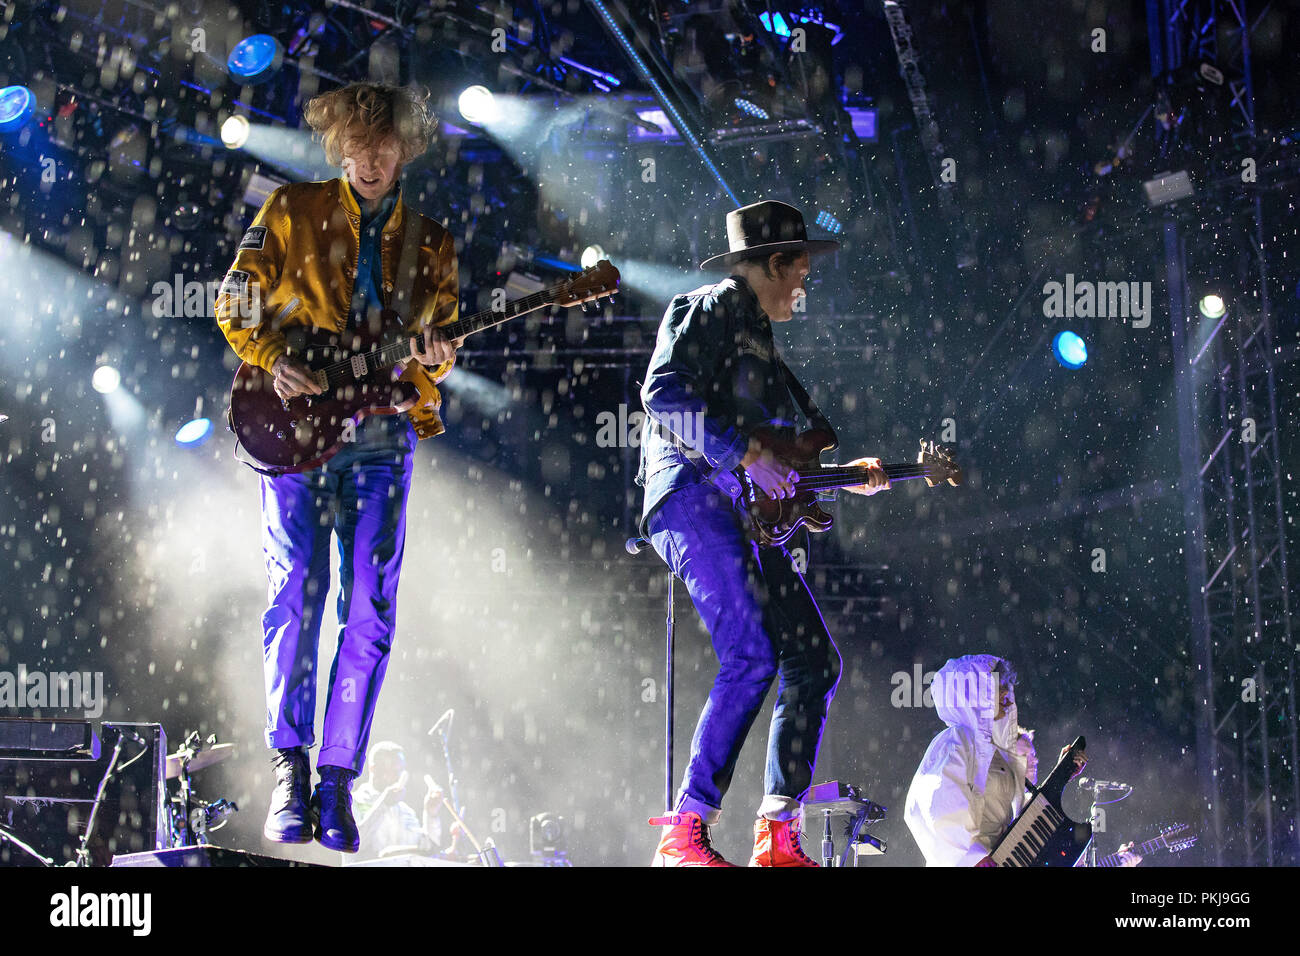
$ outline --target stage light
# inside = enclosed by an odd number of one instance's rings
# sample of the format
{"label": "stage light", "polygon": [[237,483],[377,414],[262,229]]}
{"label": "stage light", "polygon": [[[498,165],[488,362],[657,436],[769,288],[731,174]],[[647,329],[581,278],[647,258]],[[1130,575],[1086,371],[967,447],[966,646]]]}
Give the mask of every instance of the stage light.
{"label": "stage light", "polygon": [[816,215],[815,224],[832,234],[837,235],[843,232],[843,225],[835,216],[823,210],[819,210]]}
{"label": "stage light", "polygon": [[227,69],[233,78],[247,84],[258,84],[268,79],[277,71],[283,59],[283,48],[277,39],[267,34],[256,34],[241,40],[230,53],[227,62]]}
{"label": "stage light", "polygon": [[213,424],[209,418],[195,418],[179,428],[175,436],[176,443],[183,447],[196,447],[201,445],[209,439],[213,432]]}
{"label": "stage light", "polygon": [[33,115],[35,108],[35,97],[31,90],[25,86],[13,85],[0,89],[0,133],[9,133],[22,127]]}
{"label": "stage light", "polygon": [[860,140],[867,142],[876,142],[878,138],[878,110],[873,107],[847,107],[846,110],[850,118],[853,131]]}
{"label": "stage light", "polygon": [[765,29],[779,36],[786,37],[792,36],[790,28],[786,23],[781,13],[778,12],[770,14],[766,12],[759,13],[759,18]]}
{"label": "stage light", "polygon": [[475,85],[463,90],[458,99],[458,107],[461,114],[468,122],[478,125],[490,123],[498,117],[499,113],[493,93],[482,85]]}
{"label": "stage light", "polygon": [[251,127],[246,117],[239,115],[232,115],[224,121],[221,127],[221,140],[229,149],[237,149],[242,147],[247,141]]}
{"label": "stage light", "polygon": [[734,98],[734,104],[741,112],[758,119],[763,120],[771,119],[769,113],[760,106],[750,100],[743,98]]}
{"label": "stage light", "polygon": [[1217,319],[1222,317],[1226,312],[1226,304],[1223,298],[1216,294],[1210,293],[1202,297],[1199,301],[1199,309],[1203,316],[1209,319]]}
{"label": "stage light", "polygon": [[1071,369],[1077,369],[1084,365],[1088,356],[1086,344],[1082,338],[1074,332],[1068,330],[1058,333],[1052,340],[1052,350],[1055,357],[1062,366]]}
{"label": "stage light", "polygon": [[106,365],[98,366],[92,376],[92,387],[102,394],[112,394],[120,385],[121,378],[120,374],[114,367]]}
{"label": "stage light", "polygon": [[585,269],[595,266],[600,260],[608,258],[605,250],[599,245],[594,244],[586,247],[580,257],[580,264]]}

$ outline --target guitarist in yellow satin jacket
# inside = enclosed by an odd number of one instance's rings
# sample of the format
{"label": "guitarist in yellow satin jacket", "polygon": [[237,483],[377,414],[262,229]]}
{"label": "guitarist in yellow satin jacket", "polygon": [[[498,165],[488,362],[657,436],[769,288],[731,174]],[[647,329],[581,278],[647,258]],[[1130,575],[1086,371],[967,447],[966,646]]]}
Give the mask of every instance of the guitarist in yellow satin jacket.
{"label": "guitarist in yellow satin jacket", "polygon": [[[274,373],[276,363],[287,351],[283,329],[303,325],[338,332],[348,324],[359,265],[361,209],[355,188],[346,176],[325,181],[288,184],[277,188],[264,203],[239,244],[234,262],[218,292],[215,311],[219,327],[240,359]],[[409,215],[422,232],[411,305],[405,316],[407,332],[413,336],[425,328],[445,325],[458,319],[458,265],[453,236],[437,222],[406,206],[397,187],[395,202],[380,237],[381,275],[373,276],[386,302],[394,291],[404,226]],[[420,439],[443,433],[435,384],[451,369],[449,364],[427,371],[412,361],[402,376],[420,387],[423,402],[407,413]]]}
{"label": "guitarist in yellow satin jacket", "polygon": [[[334,851],[357,852],[361,839],[352,813],[351,784],[362,769],[376,705],[396,628],[396,598],[404,548],[406,511],[416,440],[442,433],[436,382],[450,371],[460,341],[444,338],[436,329],[458,318],[458,262],[451,234],[401,201],[401,167],[428,149],[434,123],[422,95],[406,88],[355,83],[312,99],[305,120],[322,139],[329,163],[343,167],[340,179],[280,186],[267,200],[242,239],[218,296],[217,321],[238,357],[273,373],[275,390],[284,401],[321,392],[302,360],[286,353],[285,328],[304,324],[335,331],[380,320],[384,306],[399,305],[412,353],[401,376],[421,389],[421,401],[406,414],[367,417],[356,429],[354,439],[323,465],[302,473],[260,476],[268,607],[262,618],[267,740],[277,781],[262,834],[275,843],[305,843],[315,839]],[[321,781],[312,793],[309,749],[315,744],[316,676],[320,624],[330,586],[330,533],[337,535],[339,560],[338,649],[331,667],[317,763]],[[418,229],[419,253],[407,309],[394,300],[411,278],[396,275],[406,228]],[[425,350],[416,352],[415,333],[424,333]]]}

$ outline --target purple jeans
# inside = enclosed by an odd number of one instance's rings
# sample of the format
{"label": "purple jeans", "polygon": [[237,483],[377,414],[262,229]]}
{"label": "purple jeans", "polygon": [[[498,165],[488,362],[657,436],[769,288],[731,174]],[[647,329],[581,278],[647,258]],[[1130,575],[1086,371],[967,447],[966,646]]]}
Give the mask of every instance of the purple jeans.
{"label": "purple jeans", "polygon": [[779,687],[769,731],[763,793],[797,800],[810,785],[827,713],[840,673],[842,660],[803,577],[786,548],[759,548],[746,538],[730,500],[709,484],[694,484],[672,492],[646,522],[654,549],[687,587],[694,604],[709,632],[720,668],[696,728],[676,810],[698,812],[706,822],[715,823],[745,740],[774,679]]}
{"label": "purple jeans", "polygon": [[330,536],[336,535],[340,585],[337,608],[338,644],[330,673],[318,764],[362,770],[376,704],[395,631],[396,597],[404,547],[406,510],[415,441],[414,430],[404,415],[368,419],[357,429],[356,438],[322,466],[305,473],[261,478],[264,552],[269,586],[269,605],[263,617],[268,746],[275,749],[314,745],[318,646],[321,621],[330,586]]}

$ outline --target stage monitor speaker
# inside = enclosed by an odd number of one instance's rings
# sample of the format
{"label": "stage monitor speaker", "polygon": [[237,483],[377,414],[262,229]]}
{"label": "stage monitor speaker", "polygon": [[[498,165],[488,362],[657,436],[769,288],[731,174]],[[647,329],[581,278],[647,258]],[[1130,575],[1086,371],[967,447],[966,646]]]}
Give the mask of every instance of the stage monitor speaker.
{"label": "stage monitor speaker", "polygon": [[[112,778],[106,784],[88,847],[93,865],[108,866],[115,854],[165,849],[171,842],[165,791],[166,736],[160,724],[105,721],[101,727],[98,758],[90,759],[83,748],[77,747],[68,754],[12,757],[0,752],[0,825],[58,866],[74,860],[95,798],[119,742],[121,747]],[[27,740],[59,743],[82,736],[84,721],[69,721],[65,733],[48,731],[48,726],[59,721],[33,720]],[[37,866],[41,863],[8,841],[0,840],[0,866]],[[10,726],[9,737],[23,736]]]}

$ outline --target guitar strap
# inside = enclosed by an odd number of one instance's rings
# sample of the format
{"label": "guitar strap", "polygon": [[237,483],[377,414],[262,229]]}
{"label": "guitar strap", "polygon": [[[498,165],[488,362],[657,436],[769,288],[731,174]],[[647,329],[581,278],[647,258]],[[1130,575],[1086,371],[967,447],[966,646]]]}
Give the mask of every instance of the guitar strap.
{"label": "guitar strap", "polygon": [[828,450],[832,451],[838,448],[838,438],[833,427],[803,386],[793,374],[780,356],[774,352],[774,356],[787,388],[797,405],[813,427],[826,429],[832,434],[832,444]]}
{"label": "guitar strap", "polygon": [[[730,470],[711,466],[702,454],[679,438],[660,423],[650,418],[651,427],[664,439],[678,448],[703,474],[704,478],[734,499],[738,496],[742,489],[738,479]],[[831,433],[832,441],[829,451],[838,448],[838,438],[829,421],[812,399],[806,390],[789,369],[782,358],[774,350],[773,356],[785,386],[812,427],[826,429]]]}
{"label": "guitar strap", "polygon": [[419,272],[418,257],[423,238],[429,238],[421,235],[421,230],[413,226],[418,217],[414,210],[404,202],[403,207],[403,240],[397,266],[394,275],[394,289],[388,307],[406,319],[413,299],[415,282]]}
{"label": "guitar strap", "polygon": [[[419,218],[412,208],[403,201],[403,238],[397,266],[394,275],[394,288],[388,306],[406,319],[414,294],[414,287],[419,270],[418,257],[422,241],[431,242],[433,237],[421,235],[422,230],[413,225]],[[246,453],[236,432],[235,437],[234,457],[260,474],[275,478],[275,473],[266,471],[258,467]],[[227,409],[227,420],[230,431],[235,432],[230,409]]]}

